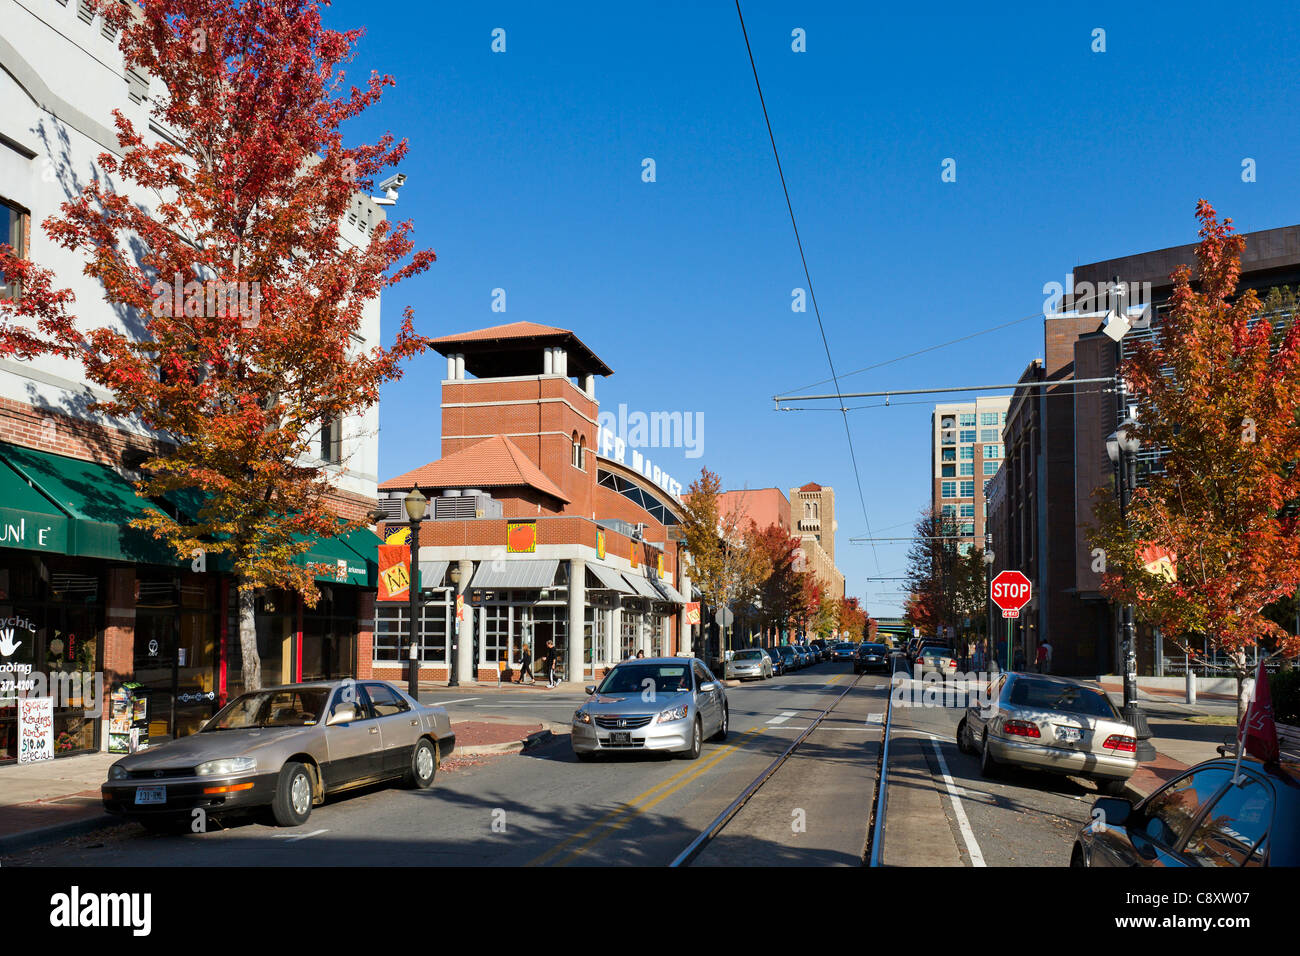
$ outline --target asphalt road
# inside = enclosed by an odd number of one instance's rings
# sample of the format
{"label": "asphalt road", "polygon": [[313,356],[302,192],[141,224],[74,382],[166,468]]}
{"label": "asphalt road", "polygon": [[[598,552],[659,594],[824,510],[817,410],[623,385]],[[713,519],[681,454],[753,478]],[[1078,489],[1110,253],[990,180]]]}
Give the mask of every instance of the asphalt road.
{"label": "asphalt road", "polygon": [[[526,753],[452,762],[427,792],[378,787],[328,801],[299,829],[280,829],[250,821],[183,837],[150,835],[134,824],[89,835],[6,859],[6,865],[125,866],[438,865],[663,865],[669,862],[855,680],[848,664],[823,664],[774,680],[727,688],[732,732],[726,742],[709,742],[698,761],[625,754],[593,763],[577,763],[565,735]],[[885,698],[884,676],[866,676],[701,857],[696,865],[859,864],[865,840]],[[456,721],[489,715],[566,724],[583,697],[561,691],[509,689],[479,694],[449,690],[421,696],[446,705]]]}

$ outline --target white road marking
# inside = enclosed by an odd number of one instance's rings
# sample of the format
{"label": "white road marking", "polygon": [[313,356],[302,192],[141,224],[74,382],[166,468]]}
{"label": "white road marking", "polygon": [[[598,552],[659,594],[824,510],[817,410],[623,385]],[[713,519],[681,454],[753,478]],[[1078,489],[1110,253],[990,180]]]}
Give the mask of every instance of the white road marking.
{"label": "white road marking", "polygon": [[321,829],[304,834],[273,834],[272,837],[284,839],[287,842],[295,842],[306,839],[311,837],[329,832],[329,829]]}
{"label": "white road marking", "polygon": [[793,717],[797,716],[796,712],[782,712],[780,716],[772,718],[767,722],[770,725],[779,725],[786,722]]}
{"label": "white road marking", "polygon": [[446,701],[438,700],[434,701],[434,705],[439,706],[476,700],[481,699],[476,697],[465,698]]}
{"label": "white road marking", "polygon": [[982,853],[964,810],[960,797],[960,790],[951,777],[937,737],[928,733],[946,786],[950,797],[959,829],[974,867],[986,867]]}
{"label": "white road marking", "polygon": [[884,713],[873,713],[868,715],[866,723],[871,724],[879,724],[883,722],[884,717]]}

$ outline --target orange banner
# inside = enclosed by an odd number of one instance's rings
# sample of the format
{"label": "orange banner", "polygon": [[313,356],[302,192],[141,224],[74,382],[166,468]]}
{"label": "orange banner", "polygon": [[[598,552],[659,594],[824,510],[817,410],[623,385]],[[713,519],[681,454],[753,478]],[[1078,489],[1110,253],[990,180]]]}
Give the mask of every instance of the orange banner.
{"label": "orange banner", "polygon": [[379,591],[377,599],[381,601],[409,600],[410,576],[410,547],[399,545],[378,545]]}
{"label": "orange banner", "polygon": [[694,625],[700,623],[700,602],[690,602],[686,604],[687,621],[689,625]]}

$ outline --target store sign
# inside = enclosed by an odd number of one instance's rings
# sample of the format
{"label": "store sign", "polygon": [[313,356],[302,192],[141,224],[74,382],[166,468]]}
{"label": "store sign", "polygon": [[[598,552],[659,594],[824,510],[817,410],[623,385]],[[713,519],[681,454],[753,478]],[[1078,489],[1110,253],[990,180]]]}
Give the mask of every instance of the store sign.
{"label": "store sign", "polygon": [[39,520],[34,516],[26,513],[6,508],[0,508],[0,546],[65,553],[67,542],[66,522],[59,519]]}
{"label": "store sign", "polygon": [[537,544],[537,527],[536,522],[509,522],[507,529],[507,553],[535,553]]}
{"label": "store sign", "polygon": [[410,580],[410,548],[398,545],[378,545],[379,591],[377,599],[381,601],[405,600],[409,598]]}
{"label": "store sign", "polygon": [[691,625],[696,625],[700,623],[700,602],[688,602],[686,605],[687,623]]}
{"label": "store sign", "polygon": [[606,556],[606,540],[604,531],[597,530],[597,550],[599,560],[604,560]]}
{"label": "store sign", "polygon": [[631,468],[651,481],[679,501],[683,485],[635,449],[631,449],[630,461],[627,460],[629,450],[627,441],[618,437],[614,431],[606,427],[601,427],[599,431],[599,455]]}
{"label": "store sign", "polygon": [[18,762],[22,764],[52,760],[54,755],[53,723],[54,719],[54,700],[50,697],[19,699],[19,733]]}

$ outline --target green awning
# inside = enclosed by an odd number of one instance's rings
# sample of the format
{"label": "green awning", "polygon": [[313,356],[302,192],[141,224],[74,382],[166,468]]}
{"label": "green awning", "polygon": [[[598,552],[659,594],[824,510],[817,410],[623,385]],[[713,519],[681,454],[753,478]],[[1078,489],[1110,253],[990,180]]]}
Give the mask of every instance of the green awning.
{"label": "green awning", "polygon": [[298,559],[300,564],[322,563],[330,566],[330,570],[316,575],[317,581],[347,584],[363,587],[377,587],[377,547],[381,542],[377,535],[365,527],[344,535],[318,539],[305,554]]}
{"label": "green awning", "polygon": [[166,565],[181,563],[174,552],[148,532],[129,527],[130,521],[156,508],[136,494],[133,485],[108,466],[38,451],[0,442],[0,456],[26,483],[52,502],[71,520],[66,521],[66,541],[63,554]]}
{"label": "green awning", "polygon": [[0,532],[0,546],[58,553],[66,553],[68,533],[68,519],[55,505],[9,467],[0,466]]}

